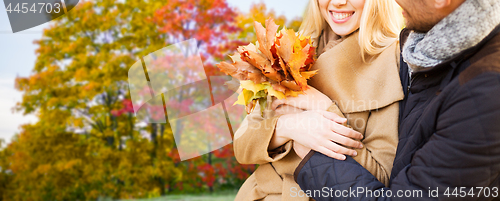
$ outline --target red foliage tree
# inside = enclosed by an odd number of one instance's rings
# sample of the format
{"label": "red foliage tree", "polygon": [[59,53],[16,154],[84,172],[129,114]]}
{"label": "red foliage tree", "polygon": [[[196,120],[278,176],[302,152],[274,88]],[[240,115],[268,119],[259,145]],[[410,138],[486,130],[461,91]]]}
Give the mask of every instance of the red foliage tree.
{"label": "red foliage tree", "polygon": [[[224,75],[213,65],[226,58],[227,55],[245,42],[238,39],[239,35],[243,30],[237,26],[236,20],[239,15],[235,9],[230,7],[225,0],[173,0],[157,11],[151,20],[157,24],[160,31],[167,35],[167,44],[173,44],[188,40],[193,38],[197,40],[197,46],[202,58],[205,71],[210,83],[210,76],[219,76]],[[182,183],[196,185],[194,182],[200,181],[208,186],[211,192],[216,183],[222,184],[236,182],[226,178],[237,178],[236,185],[245,179],[253,170],[254,166],[241,166],[235,160],[231,144],[211,153],[185,162],[190,164],[186,173],[187,179]],[[209,130],[214,131],[222,128],[201,122],[199,123],[204,127],[200,127],[200,132]],[[192,101],[188,98],[180,98],[184,101],[177,103],[179,108],[188,107]],[[250,171],[237,171],[242,167]],[[213,84],[211,90],[217,90]],[[169,103],[169,105],[176,105],[176,103]],[[175,148],[173,152],[178,152]],[[238,176],[232,174],[242,174]]]}

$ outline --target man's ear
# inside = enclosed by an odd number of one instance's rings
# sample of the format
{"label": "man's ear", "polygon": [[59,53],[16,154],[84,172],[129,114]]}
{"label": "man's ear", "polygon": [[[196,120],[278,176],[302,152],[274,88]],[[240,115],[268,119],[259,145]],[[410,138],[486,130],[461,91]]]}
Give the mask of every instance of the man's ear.
{"label": "man's ear", "polygon": [[442,9],[448,7],[451,3],[452,0],[434,0],[434,7],[437,9]]}

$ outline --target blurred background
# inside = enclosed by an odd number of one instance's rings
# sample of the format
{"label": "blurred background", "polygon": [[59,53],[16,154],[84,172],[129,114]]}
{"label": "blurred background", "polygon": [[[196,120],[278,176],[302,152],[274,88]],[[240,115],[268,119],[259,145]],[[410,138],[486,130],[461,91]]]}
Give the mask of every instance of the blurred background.
{"label": "blurred background", "polygon": [[[233,200],[238,188],[255,169],[256,165],[241,165],[235,160],[231,144],[208,154],[185,161],[180,161],[170,124],[149,124],[136,119],[132,111],[127,79],[127,71],[138,59],[156,50],[177,42],[194,38],[198,40],[206,75],[220,75],[214,64],[230,60],[228,55],[236,52],[236,47],[256,41],[253,25],[254,20],[263,23],[269,17],[274,18],[277,24],[298,30],[308,0],[249,0],[245,1],[235,0],[89,0],[81,2],[70,12],[50,22],[16,33],[12,32],[5,8],[0,6],[0,119],[0,200],[214,200]],[[189,101],[185,101],[179,106],[189,108]]]}

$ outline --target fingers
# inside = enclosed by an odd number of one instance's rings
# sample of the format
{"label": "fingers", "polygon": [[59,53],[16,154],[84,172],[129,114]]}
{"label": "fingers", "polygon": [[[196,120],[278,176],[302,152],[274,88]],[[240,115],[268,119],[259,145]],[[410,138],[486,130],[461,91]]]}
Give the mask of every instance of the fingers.
{"label": "fingers", "polygon": [[357,154],[357,152],[355,150],[346,148],[347,147],[340,146],[340,145],[336,143],[331,141],[328,141],[323,143],[323,147],[325,147],[332,151],[336,153],[345,155],[356,156]]}
{"label": "fingers", "polygon": [[346,137],[348,137],[354,139],[363,139],[363,135],[360,133],[350,128],[344,126],[340,124],[333,122],[331,122],[330,127],[330,129],[336,133],[337,133]]}
{"label": "fingers", "polygon": [[347,122],[347,119],[342,117],[341,117],[338,115],[334,113],[326,111],[316,111],[320,113],[324,116],[324,117],[332,121],[336,122],[340,124],[345,124],[343,123]]}
{"label": "fingers", "polygon": [[363,135],[360,133],[350,128],[344,126],[339,122],[344,122],[347,120],[346,119],[339,116],[337,114],[325,111],[316,111],[320,113],[328,120],[334,121],[335,122],[330,122],[330,129],[336,133],[340,134],[341,135],[355,139],[363,139]]}
{"label": "fingers", "polygon": [[329,157],[339,160],[345,160],[346,158],[346,156],[342,154],[336,153],[327,148],[326,148],[322,146],[318,147],[316,148],[318,149],[314,149],[317,151]]}
{"label": "fingers", "polygon": [[[363,146],[364,145],[360,142],[352,139],[348,137],[346,137],[336,133],[332,133],[334,134],[330,134],[330,136],[326,139],[329,139],[337,143],[348,147],[357,148],[362,148]],[[335,151],[334,149],[333,151]]]}

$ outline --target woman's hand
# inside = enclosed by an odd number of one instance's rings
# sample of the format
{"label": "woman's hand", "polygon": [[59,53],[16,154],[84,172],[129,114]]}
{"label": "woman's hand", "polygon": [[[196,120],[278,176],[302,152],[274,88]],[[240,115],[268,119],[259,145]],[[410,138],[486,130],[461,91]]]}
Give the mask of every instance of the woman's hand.
{"label": "woman's hand", "polygon": [[300,109],[307,110],[321,110],[325,111],[334,103],[329,97],[310,86],[304,93],[299,95],[296,97],[288,97],[280,100],[278,99],[273,100],[272,105],[272,109],[278,112],[283,105],[289,105]]}
{"label": "woman's hand", "polygon": [[363,147],[362,143],[354,139],[361,139],[363,138],[362,134],[342,125],[346,120],[333,113],[325,111],[306,111],[298,113],[282,115],[278,120],[273,138],[270,145],[271,149],[275,148],[287,141],[293,140],[307,148],[312,149],[333,158],[341,160],[345,160],[345,155],[355,156],[358,154],[353,148],[361,148]]}
{"label": "woman's hand", "polygon": [[274,111],[277,112],[274,114],[278,115],[293,114],[304,112],[304,110],[302,109],[300,109],[290,105],[285,104],[283,105],[282,105]]}

